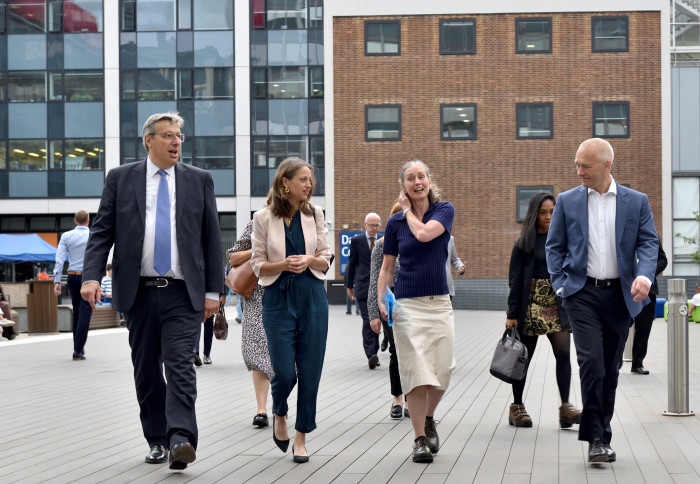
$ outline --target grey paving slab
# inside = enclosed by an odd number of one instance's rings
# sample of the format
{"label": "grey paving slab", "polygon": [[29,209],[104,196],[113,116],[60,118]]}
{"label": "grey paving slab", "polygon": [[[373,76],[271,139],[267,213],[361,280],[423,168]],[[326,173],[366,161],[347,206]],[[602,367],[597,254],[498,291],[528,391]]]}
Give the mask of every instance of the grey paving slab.
{"label": "grey paving slab", "polygon": [[[307,446],[312,456],[310,464],[298,465],[274,446],[270,427],[261,430],[251,425],[256,408],[250,373],[245,369],[240,352],[240,327],[231,318],[229,340],[215,342],[212,352],[213,364],[198,368],[198,394],[197,407],[200,436],[197,460],[183,472],[172,472],[165,466],[142,463],[147,449],[139,424],[126,329],[91,330],[86,348],[88,360],[73,363],[71,335],[20,337],[13,341],[0,341],[0,368],[4,368],[0,398],[5,416],[0,434],[0,483],[124,483],[205,483],[224,482],[273,483],[493,483],[700,483],[700,417],[663,417],[667,405],[667,325],[660,319],[654,324],[645,365],[652,372],[647,377],[629,373],[629,362],[621,370],[613,428],[613,445],[619,457],[615,464],[589,465],[586,461],[587,444],[578,441],[576,429],[558,428],[559,395],[556,385],[554,356],[546,339],[541,340],[532,360],[524,401],[534,423],[532,428],[514,428],[507,424],[508,407],[512,399],[510,387],[488,375],[488,368],[495,343],[503,330],[504,312],[456,311],[456,371],[436,415],[442,446],[432,465],[411,462],[412,430],[409,420],[393,421],[388,416],[391,403],[388,376],[389,353],[380,354],[382,366],[369,371],[361,344],[361,319],[344,313],[344,306],[332,306],[328,344],[318,403],[317,430],[308,435]],[[700,324],[690,324],[690,409],[700,410],[700,346]],[[581,397],[575,353],[572,345],[572,380],[570,401],[580,406]],[[297,400],[295,391],[290,397],[289,428],[293,435]]]}

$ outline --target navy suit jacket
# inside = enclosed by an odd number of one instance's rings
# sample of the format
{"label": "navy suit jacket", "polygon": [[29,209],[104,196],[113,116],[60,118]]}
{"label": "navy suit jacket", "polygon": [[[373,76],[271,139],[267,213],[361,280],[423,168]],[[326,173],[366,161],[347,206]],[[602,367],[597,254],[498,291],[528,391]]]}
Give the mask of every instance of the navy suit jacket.
{"label": "navy suit jacket", "polygon": [[[145,227],[146,197],[146,159],[111,169],[107,174],[98,212],[91,229],[85,255],[82,281],[101,280],[104,273],[109,251],[114,244],[112,260],[113,276],[113,307],[120,312],[128,311],[134,303],[139,286],[139,282]],[[213,181],[209,172],[195,167],[178,162],[175,166],[176,200],[176,233],[180,261],[191,305],[196,312],[204,309],[205,292],[220,293],[224,285],[221,240]]]}
{"label": "navy suit jacket", "polygon": [[[350,251],[348,264],[346,270],[346,288],[353,288],[356,298],[362,300],[366,299],[368,294],[370,273],[371,258],[371,254],[365,232],[352,238],[350,242]],[[377,238],[375,235],[375,245]]]}
{"label": "navy suit jacket", "polygon": [[[650,300],[635,302],[630,291],[635,278],[642,275],[653,281],[655,274],[659,243],[647,195],[617,184],[615,238],[617,252],[617,264],[622,286],[622,290],[627,307],[631,316],[635,317]],[[553,287],[556,292],[563,287],[562,297],[570,296],[580,290],[586,282],[588,255],[588,189],[580,186],[559,195],[551,221],[546,246],[546,257]]]}

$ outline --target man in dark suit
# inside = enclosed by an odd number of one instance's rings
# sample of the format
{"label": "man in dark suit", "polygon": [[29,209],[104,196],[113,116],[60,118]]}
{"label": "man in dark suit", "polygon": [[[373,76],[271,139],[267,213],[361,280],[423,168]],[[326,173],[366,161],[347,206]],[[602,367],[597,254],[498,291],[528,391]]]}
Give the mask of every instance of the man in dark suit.
{"label": "man in dark suit", "polygon": [[372,330],[370,325],[367,304],[367,298],[369,286],[371,255],[381,223],[380,217],[375,213],[368,213],[363,224],[365,232],[352,238],[350,244],[349,262],[346,268],[346,288],[349,298],[355,298],[363,321],[362,328],[363,345],[368,361],[369,368],[373,369],[380,365],[377,354],[379,347],[379,335]]}
{"label": "man in dark suit", "polygon": [[649,294],[650,303],[645,305],[639,314],[633,318],[635,331],[634,332],[632,351],[633,358],[632,359],[631,372],[643,375],[649,374],[649,371],[643,365],[643,361],[647,353],[648,343],[651,329],[656,313],[656,298],[659,293],[656,276],[662,273],[667,266],[667,258],[660,242],[659,247],[655,275]]}
{"label": "man in dark suit", "polygon": [[547,265],[555,292],[563,298],[562,303],[569,317],[578,359],[583,404],[578,439],[589,442],[588,462],[613,462],[617,456],[610,446],[612,434],[610,424],[613,414],[618,375],[617,365],[622,353],[631,317],[637,316],[645,303],[655,272],[658,249],[658,239],[647,195],[617,184],[610,173],[614,157],[613,149],[607,141],[598,138],[583,141],[576,154],[575,163],[582,185],[559,195],[550,225],[546,246]]}
{"label": "man in dark suit", "polygon": [[147,159],[118,167],[108,171],[98,212],[92,227],[86,250],[82,278],[81,296],[93,305],[100,299],[100,281],[110,249],[113,245],[113,305],[116,310],[125,313],[129,336],[136,389],[143,431],[150,447],[146,463],[163,463],[170,459],[170,469],[182,469],[195,460],[198,435],[195,411],[196,376],[193,364],[193,349],[203,320],[217,312],[223,280],[221,242],[213,181],[209,172],[178,162],[184,136],[181,131],[184,121],[176,112],[152,115],[143,126],[143,142],[148,154]]}

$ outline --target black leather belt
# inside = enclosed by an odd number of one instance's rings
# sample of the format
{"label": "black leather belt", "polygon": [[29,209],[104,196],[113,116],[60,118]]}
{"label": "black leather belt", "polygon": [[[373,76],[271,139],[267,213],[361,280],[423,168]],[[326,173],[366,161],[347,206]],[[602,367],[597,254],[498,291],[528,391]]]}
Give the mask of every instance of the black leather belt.
{"label": "black leather belt", "polygon": [[599,288],[612,288],[621,287],[621,283],[620,278],[612,279],[598,279],[590,277],[587,277],[587,282]]}
{"label": "black leather belt", "polygon": [[140,277],[140,285],[146,287],[164,288],[171,284],[184,283],[184,280],[171,278],[172,277]]}

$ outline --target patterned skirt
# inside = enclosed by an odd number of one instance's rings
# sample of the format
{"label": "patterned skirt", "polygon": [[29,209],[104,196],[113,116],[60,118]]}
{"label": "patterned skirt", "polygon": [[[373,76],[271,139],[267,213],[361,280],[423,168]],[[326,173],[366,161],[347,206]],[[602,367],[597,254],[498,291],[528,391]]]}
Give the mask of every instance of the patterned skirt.
{"label": "patterned skirt", "polygon": [[529,305],[524,320],[524,334],[528,336],[538,336],[558,332],[562,330],[557,309],[556,298],[550,279],[533,279],[531,285]]}

